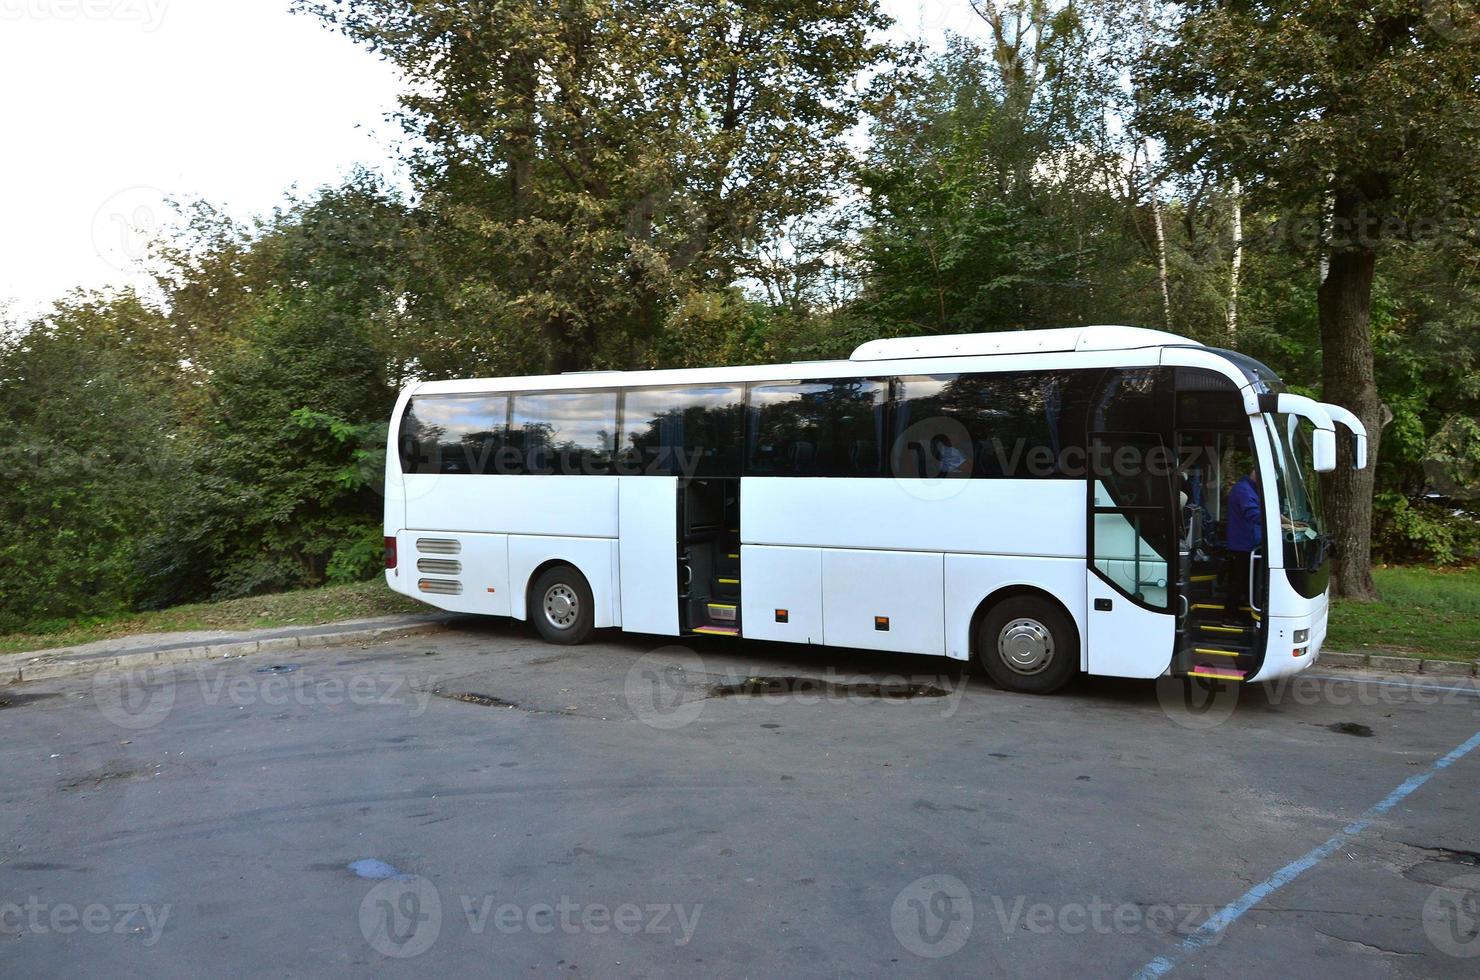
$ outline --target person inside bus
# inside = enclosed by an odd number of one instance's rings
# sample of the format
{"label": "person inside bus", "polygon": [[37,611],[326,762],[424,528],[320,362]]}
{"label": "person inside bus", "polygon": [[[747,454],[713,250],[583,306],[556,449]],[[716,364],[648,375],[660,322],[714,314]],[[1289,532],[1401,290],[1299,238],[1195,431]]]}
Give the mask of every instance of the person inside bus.
{"label": "person inside bus", "polygon": [[1260,546],[1263,540],[1263,512],[1257,465],[1251,467],[1248,473],[1229,490],[1226,513],[1227,519],[1227,546],[1231,559],[1228,572],[1228,599],[1230,611],[1238,611],[1250,605],[1249,583],[1252,552]]}
{"label": "person inside bus", "polygon": [[967,460],[966,456],[952,444],[950,438],[942,433],[937,433],[932,437],[931,444],[934,456],[938,464],[938,473],[942,476],[963,475]]}
{"label": "person inside bus", "polygon": [[[1260,547],[1263,541],[1263,511],[1260,480],[1257,465],[1250,464],[1248,474],[1234,485],[1228,495],[1227,522],[1227,547],[1232,556],[1230,565],[1229,598],[1230,609],[1235,611],[1251,606],[1249,592],[1249,574],[1252,552]],[[1293,521],[1286,513],[1280,512],[1280,525],[1286,532],[1306,528],[1306,523]]]}

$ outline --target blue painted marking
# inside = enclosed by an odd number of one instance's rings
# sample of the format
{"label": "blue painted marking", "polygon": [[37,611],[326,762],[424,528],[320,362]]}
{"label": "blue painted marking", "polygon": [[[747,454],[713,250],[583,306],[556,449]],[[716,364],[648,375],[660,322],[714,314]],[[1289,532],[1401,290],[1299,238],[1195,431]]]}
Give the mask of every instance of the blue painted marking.
{"label": "blue painted marking", "polygon": [[1480,746],[1480,731],[1432,764],[1428,769],[1411,777],[1382,800],[1325,842],[1282,868],[1212,916],[1193,933],[1180,942],[1168,954],[1154,958],[1134,975],[1135,980],[1155,980],[1169,972],[1183,959],[1212,943],[1217,936],[1260,902],[1335,852],[1355,836],[1363,832],[1380,816],[1388,812],[1441,771]]}

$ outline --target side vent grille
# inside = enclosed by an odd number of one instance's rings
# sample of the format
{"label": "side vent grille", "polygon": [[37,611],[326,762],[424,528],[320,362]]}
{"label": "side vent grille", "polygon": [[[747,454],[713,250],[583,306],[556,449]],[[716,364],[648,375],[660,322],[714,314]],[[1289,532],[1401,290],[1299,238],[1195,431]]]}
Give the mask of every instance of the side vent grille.
{"label": "side vent grille", "polygon": [[460,575],[462,570],[460,561],[449,559],[436,559],[422,558],[417,561],[418,570],[425,573],[439,575]]}
{"label": "side vent grille", "polygon": [[422,553],[427,554],[456,555],[461,553],[461,543],[454,539],[430,538],[418,538],[417,543],[417,550]]}
{"label": "side vent grille", "polygon": [[462,586],[460,582],[454,580],[440,579],[421,579],[418,584],[421,592],[444,595],[462,595]]}

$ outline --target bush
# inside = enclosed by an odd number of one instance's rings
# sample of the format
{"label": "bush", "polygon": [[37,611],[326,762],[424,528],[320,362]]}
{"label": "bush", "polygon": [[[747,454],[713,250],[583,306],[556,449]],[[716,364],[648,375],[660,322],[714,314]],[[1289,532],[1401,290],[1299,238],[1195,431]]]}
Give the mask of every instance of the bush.
{"label": "bush", "polygon": [[1480,562],[1480,518],[1451,504],[1427,499],[1412,501],[1394,491],[1378,493],[1374,502],[1374,555],[1385,563],[1454,565]]}

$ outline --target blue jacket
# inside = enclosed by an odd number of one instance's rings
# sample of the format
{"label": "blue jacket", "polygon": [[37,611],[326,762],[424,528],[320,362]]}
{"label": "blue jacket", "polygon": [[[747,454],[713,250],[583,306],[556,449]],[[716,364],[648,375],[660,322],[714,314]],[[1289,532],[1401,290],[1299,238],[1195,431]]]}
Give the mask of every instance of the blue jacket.
{"label": "blue jacket", "polygon": [[1230,550],[1241,552],[1250,552],[1262,542],[1264,529],[1262,508],[1258,488],[1250,477],[1245,476],[1230,491],[1228,500],[1227,545]]}

